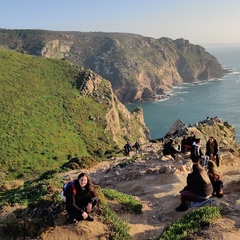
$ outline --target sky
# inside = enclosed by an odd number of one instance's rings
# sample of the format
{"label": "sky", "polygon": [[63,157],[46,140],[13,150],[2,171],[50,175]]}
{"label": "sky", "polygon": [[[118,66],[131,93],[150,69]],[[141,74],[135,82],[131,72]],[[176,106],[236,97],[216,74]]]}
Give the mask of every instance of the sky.
{"label": "sky", "polygon": [[240,0],[84,0],[0,0],[0,28],[11,29],[38,29],[62,31],[99,32],[113,32],[132,33],[154,38],[168,37],[172,39],[184,38],[194,44],[236,43],[240,43]]}

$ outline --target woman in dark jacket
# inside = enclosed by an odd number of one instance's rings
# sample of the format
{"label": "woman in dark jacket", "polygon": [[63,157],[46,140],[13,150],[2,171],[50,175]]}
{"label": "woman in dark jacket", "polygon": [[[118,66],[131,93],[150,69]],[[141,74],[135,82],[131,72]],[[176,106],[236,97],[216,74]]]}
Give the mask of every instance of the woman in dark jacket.
{"label": "woman in dark jacket", "polygon": [[79,174],[78,179],[74,180],[74,183],[68,187],[67,186],[66,193],[66,209],[69,215],[70,220],[74,220],[75,219],[78,221],[84,220],[92,221],[94,220],[90,213],[91,212],[93,207],[98,203],[98,200],[94,186],[88,175],[84,173],[80,173],[82,174]]}
{"label": "woman in dark jacket", "polygon": [[210,160],[214,161],[219,168],[219,158],[218,153],[219,149],[218,144],[216,140],[216,139],[213,138],[215,137],[210,137],[206,144],[206,155],[209,156]]}
{"label": "woman in dark jacket", "polygon": [[188,209],[188,205],[185,203],[188,201],[194,201],[199,202],[204,200],[208,198],[212,195],[213,189],[212,185],[206,170],[202,167],[200,163],[194,163],[193,165],[193,169],[192,173],[188,174],[187,179],[187,185],[181,192],[181,203],[176,209],[176,211],[185,211]]}

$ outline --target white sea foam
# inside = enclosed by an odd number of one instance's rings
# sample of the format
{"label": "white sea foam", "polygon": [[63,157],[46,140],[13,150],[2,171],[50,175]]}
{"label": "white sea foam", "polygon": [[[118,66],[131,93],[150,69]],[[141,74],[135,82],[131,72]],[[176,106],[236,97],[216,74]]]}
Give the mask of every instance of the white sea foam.
{"label": "white sea foam", "polygon": [[[196,83],[184,83],[178,86],[175,86],[172,90],[168,92],[166,98],[158,100],[152,107],[152,103],[145,103],[141,104],[144,114],[145,121],[151,133],[152,139],[161,138],[166,134],[177,119],[179,119],[186,124],[193,124],[204,119],[208,116],[212,117],[217,116],[222,120],[228,122],[236,128],[236,139],[240,144],[240,121],[239,123],[240,109],[239,105],[240,99],[240,47],[233,52],[228,49],[218,49],[217,47],[210,53],[216,56],[220,63],[227,68],[229,67],[233,72],[226,74],[220,78],[215,78],[208,81],[199,81]],[[130,107],[133,108],[132,104]]]}

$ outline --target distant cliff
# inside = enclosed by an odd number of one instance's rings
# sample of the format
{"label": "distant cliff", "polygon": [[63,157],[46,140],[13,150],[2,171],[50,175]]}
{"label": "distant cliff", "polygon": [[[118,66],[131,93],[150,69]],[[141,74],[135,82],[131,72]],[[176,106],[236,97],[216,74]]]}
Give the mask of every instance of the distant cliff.
{"label": "distant cliff", "polygon": [[224,71],[216,58],[205,51],[203,47],[196,45],[190,44],[188,40],[181,39],[173,40],[169,38],[162,38],[156,39],[135,34],[94,32],[90,33],[78,32],[66,32],[38,30],[8,30],[0,29],[0,46],[24,53],[52,58],[65,59],[76,65],[92,70],[111,82],[115,93],[120,101],[124,103],[129,102],[154,101],[159,98],[163,98],[167,91],[178,84],[195,82],[199,80],[207,80],[224,76]]}

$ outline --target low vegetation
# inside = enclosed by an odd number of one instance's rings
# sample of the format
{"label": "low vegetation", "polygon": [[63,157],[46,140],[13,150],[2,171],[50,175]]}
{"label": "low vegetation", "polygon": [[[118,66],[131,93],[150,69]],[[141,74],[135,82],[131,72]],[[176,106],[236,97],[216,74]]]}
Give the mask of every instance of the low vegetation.
{"label": "low vegetation", "polygon": [[102,190],[105,196],[109,199],[114,200],[121,204],[125,206],[127,210],[134,213],[141,214],[142,212],[142,204],[132,196],[127,194],[122,193],[112,189],[106,188]]}
{"label": "low vegetation", "polygon": [[[54,220],[61,215],[63,216],[67,214],[65,210],[64,203],[60,198],[60,193],[62,184],[59,178],[58,179],[55,172],[50,172],[42,176],[36,181],[30,181],[23,186],[18,186],[17,188],[6,191],[4,195],[1,192],[0,199],[0,207],[14,206],[18,208],[0,221],[0,233],[6,236],[18,237],[36,237],[53,225]],[[97,190],[100,203],[96,210],[97,214],[100,214],[103,218],[103,222],[108,226],[111,239],[120,240],[124,239],[128,240],[132,239],[129,233],[129,227],[127,222],[119,217],[114,211],[110,209],[107,203],[107,200],[104,195],[101,188],[97,186]],[[133,198],[130,195],[129,199]]]}
{"label": "low vegetation", "polygon": [[[0,110],[1,114],[0,121],[0,140],[1,144],[0,148],[1,152],[0,161],[0,179],[22,179],[29,180],[39,176],[46,171],[59,168],[73,158],[91,157],[98,161],[111,157],[120,152],[119,148],[112,140],[111,131],[106,131],[106,114],[109,110],[109,82],[102,79],[96,99],[89,97],[83,95],[80,89],[92,73],[90,70],[85,71],[80,67],[72,66],[67,60],[58,60],[36,57],[0,49],[1,72],[0,79],[1,88],[0,93]],[[105,102],[100,102],[98,98],[103,98]],[[126,141],[119,138],[122,144]]]}
{"label": "low vegetation", "polygon": [[221,212],[221,207],[215,207],[207,206],[195,210],[188,214],[183,216],[166,228],[160,237],[154,239],[157,240],[182,240],[186,239],[187,236],[192,233],[195,233],[200,230],[202,226],[209,226],[211,221],[215,220],[215,219],[220,217],[221,215],[220,210]]}

